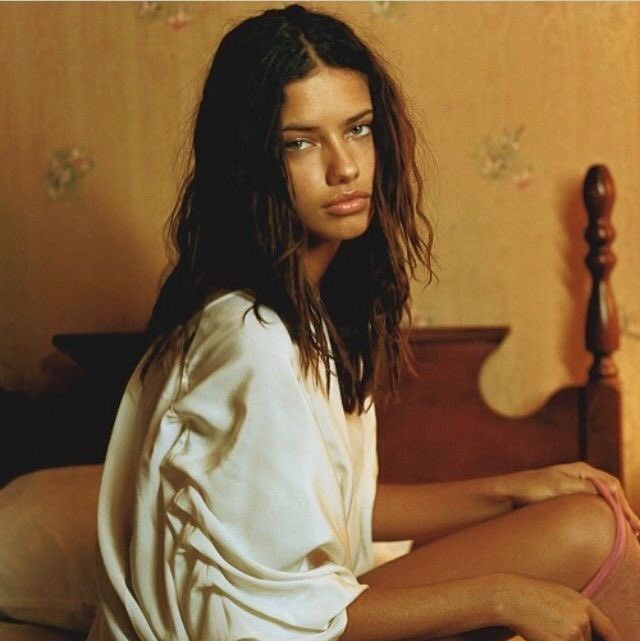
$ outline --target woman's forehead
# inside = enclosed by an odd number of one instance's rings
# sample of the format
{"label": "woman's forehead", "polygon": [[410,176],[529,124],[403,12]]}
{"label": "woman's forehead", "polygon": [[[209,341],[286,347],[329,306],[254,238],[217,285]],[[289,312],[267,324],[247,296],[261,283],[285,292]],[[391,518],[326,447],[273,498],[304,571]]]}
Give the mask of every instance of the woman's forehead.
{"label": "woman's forehead", "polygon": [[316,69],[303,78],[292,81],[284,87],[284,100],[281,117],[283,130],[299,124],[303,128],[315,126],[328,121],[342,122],[360,112],[371,109],[371,100],[367,77],[355,70],[322,66]]}

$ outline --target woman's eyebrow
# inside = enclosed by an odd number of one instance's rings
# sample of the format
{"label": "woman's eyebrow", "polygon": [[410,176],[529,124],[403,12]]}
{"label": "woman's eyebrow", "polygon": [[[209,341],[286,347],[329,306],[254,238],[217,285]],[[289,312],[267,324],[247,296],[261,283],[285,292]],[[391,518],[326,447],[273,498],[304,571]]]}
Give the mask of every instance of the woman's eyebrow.
{"label": "woman's eyebrow", "polygon": [[[293,130],[298,131],[311,131],[319,129],[320,127],[312,125],[303,124],[295,123],[290,123],[281,129],[282,132]],[[368,108],[350,117],[345,120],[344,123],[346,125],[350,124],[364,117],[373,113],[372,108]]]}

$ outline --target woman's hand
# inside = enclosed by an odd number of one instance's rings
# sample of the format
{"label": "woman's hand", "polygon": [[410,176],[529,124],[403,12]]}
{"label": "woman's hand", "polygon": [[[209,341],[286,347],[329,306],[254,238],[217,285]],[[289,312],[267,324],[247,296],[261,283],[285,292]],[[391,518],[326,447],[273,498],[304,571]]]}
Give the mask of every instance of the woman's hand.
{"label": "woman's hand", "polygon": [[595,641],[596,634],[604,641],[623,641],[610,619],[588,599],[577,592],[560,584],[516,575],[503,575],[498,593],[499,606],[504,613],[499,624],[509,628],[529,641]]}
{"label": "woman's hand", "polygon": [[640,519],[631,508],[618,479],[604,471],[595,468],[583,462],[561,464],[505,475],[509,486],[507,491],[511,497],[515,507],[519,507],[557,496],[583,492],[597,495],[597,490],[589,479],[596,478],[602,481],[619,503],[634,532],[640,532]]}

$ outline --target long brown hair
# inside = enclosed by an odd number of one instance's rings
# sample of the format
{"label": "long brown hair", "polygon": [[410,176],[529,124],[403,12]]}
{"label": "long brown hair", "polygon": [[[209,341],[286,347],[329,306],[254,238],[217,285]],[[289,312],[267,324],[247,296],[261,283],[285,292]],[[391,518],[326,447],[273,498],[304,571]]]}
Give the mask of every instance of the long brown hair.
{"label": "long brown hair", "polygon": [[[359,39],[348,25],[327,14],[292,5],[244,20],[225,35],[215,53],[198,108],[193,135],[193,161],[168,225],[177,258],[161,289],[146,330],[152,345],[143,371],[181,337],[185,351],[195,330],[189,320],[197,317],[214,292],[242,289],[254,296],[253,311],[260,320],[260,305],[276,310],[299,349],[302,368],[319,376],[321,363],[328,374],[330,359],[334,358],[345,412],[361,412],[377,385],[383,362],[392,390],[396,385],[402,363],[410,357],[400,324],[405,314],[409,315],[410,281],[421,264],[431,278],[432,227],[421,209],[423,182],[416,159],[416,134],[400,91],[379,57]],[[306,277],[302,261],[308,238],[290,197],[279,122],[286,83],[305,76],[317,65],[357,70],[367,78],[373,106],[373,136],[376,156],[371,225],[361,237],[342,243],[317,292]],[[326,340],[323,324],[328,330],[330,341]]]}

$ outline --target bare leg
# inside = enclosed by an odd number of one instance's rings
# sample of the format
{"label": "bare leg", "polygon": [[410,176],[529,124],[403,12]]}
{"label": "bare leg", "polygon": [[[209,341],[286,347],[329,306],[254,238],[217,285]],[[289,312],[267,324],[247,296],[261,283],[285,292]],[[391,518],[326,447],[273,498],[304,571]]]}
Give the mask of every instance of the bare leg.
{"label": "bare leg", "polygon": [[[409,587],[500,572],[520,574],[557,582],[580,591],[600,567],[612,548],[615,532],[615,521],[609,506],[599,497],[586,494],[576,494],[555,498],[516,510],[503,516],[478,524],[425,545],[400,558],[385,564],[359,577],[360,582],[373,586],[386,587]],[[497,630],[490,633],[485,631],[459,637],[467,641],[491,641],[509,638],[513,634]]]}

